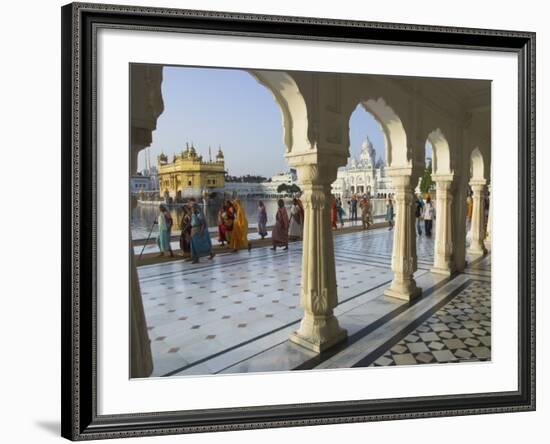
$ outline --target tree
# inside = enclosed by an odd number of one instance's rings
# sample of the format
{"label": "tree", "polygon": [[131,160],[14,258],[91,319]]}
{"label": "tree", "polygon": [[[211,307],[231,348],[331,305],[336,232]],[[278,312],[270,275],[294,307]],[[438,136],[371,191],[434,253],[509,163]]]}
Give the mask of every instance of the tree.
{"label": "tree", "polygon": [[302,191],[298,185],[294,184],[289,185],[284,183],[280,184],[277,188],[277,193],[282,194],[294,194],[301,193]]}
{"label": "tree", "polygon": [[432,188],[434,184],[434,182],[432,179],[432,162],[430,158],[425,168],[421,179],[420,186],[420,191],[423,193],[428,193]]}
{"label": "tree", "polygon": [[302,189],[301,191],[300,187],[295,184],[292,184],[289,188],[289,192],[293,194],[301,193]]}
{"label": "tree", "polygon": [[287,184],[283,183],[284,184],[280,184],[277,188],[277,193],[279,194],[288,193],[289,191],[289,187]]}

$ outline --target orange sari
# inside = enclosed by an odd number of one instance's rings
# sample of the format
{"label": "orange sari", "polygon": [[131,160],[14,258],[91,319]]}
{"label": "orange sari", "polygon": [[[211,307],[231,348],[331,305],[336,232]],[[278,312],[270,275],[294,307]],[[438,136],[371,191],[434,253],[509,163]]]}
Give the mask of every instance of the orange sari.
{"label": "orange sari", "polygon": [[229,244],[230,248],[235,250],[249,247],[248,246],[248,241],[247,237],[248,231],[248,221],[245,214],[244,210],[241,205],[239,199],[232,202],[235,209],[235,212],[233,224],[233,229],[231,234],[231,238]]}

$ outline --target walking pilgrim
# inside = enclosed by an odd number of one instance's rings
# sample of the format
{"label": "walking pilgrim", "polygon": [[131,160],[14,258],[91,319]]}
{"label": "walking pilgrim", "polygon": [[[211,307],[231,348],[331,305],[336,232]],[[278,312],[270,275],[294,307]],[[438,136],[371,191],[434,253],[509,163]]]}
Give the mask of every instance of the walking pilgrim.
{"label": "walking pilgrim", "polygon": [[192,226],[191,228],[191,222],[192,212],[190,208],[184,205],[183,209],[183,213],[180,225],[181,227],[181,231],[180,238],[179,242],[181,251],[183,256],[190,254],[191,237]]}
{"label": "walking pilgrim", "polygon": [[190,203],[192,213],[191,218],[191,230],[190,251],[193,264],[200,262],[198,258],[208,256],[210,260],[214,257],[210,236],[205,216],[199,204],[191,200]]}
{"label": "walking pilgrim", "polygon": [[172,258],[174,255],[170,244],[171,230],[173,222],[172,218],[167,208],[163,203],[159,207],[159,214],[155,222],[159,227],[159,234],[157,238],[157,244],[159,248],[160,252],[158,257],[165,256],[169,253]]}
{"label": "walking pilgrim", "polygon": [[258,233],[261,237],[263,239],[267,236],[268,232],[267,231],[267,213],[266,208],[263,202],[264,201],[259,201],[258,204],[257,222],[258,226]]}
{"label": "walking pilgrim", "polygon": [[282,199],[278,199],[278,209],[276,214],[275,223],[272,233],[272,241],[273,243],[272,250],[276,250],[277,247],[283,247],[284,251],[288,249],[288,239],[289,219],[288,214]]}
{"label": "walking pilgrim", "polygon": [[302,238],[303,233],[304,213],[304,209],[302,204],[300,200],[294,197],[290,213],[289,238],[291,240],[298,240]]}
{"label": "walking pilgrim", "polygon": [[249,242],[247,237],[248,233],[248,221],[244,209],[241,205],[240,200],[237,199],[231,202],[231,203],[235,211],[231,239],[229,243],[229,247],[232,248],[233,252],[236,252],[240,249],[248,248],[249,251],[251,248],[251,243]]}

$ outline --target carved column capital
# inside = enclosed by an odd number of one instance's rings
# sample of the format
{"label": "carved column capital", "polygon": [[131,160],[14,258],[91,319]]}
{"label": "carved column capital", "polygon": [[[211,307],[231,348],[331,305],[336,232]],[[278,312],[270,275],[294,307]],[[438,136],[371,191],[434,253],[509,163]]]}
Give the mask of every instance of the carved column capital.
{"label": "carved column capital", "polygon": [[477,190],[484,190],[487,184],[487,181],[484,179],[473,179],[471,180],[470,180],[469,184],[474,191]]}
{"label": "carved column capital", "polygon": [[299,182],[305,186],[310,185],[316,186],[327,185],[331,185],[336,178],[337,172],[337,168],[334,168],[334,165],[303,164],[296,167],[298,176]]}

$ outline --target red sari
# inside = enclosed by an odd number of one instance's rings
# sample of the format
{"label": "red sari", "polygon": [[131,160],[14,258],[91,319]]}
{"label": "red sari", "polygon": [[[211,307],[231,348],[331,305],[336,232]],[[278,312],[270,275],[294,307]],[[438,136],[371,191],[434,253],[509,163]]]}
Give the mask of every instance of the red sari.
{"label": "red sari", "polygon": [[224,207],[219,210],[218,215],[218,240],[221,242],[225,242],[229,243],[231,240],[231,236],[233,228],[234,216],[233,211],[231,207]]}
{"label": "red sari", "polygon": [[332,202],[331,209],[331,225],[333,229],[337,229],[337,206],[335,198]]}
{"label": "red sari", "polygon": [[289,221],[288,214],[285,207],[279,208],[276,214],[276,221],[272,231],[272,238],[274,246],[288,246],[288,235]]}

